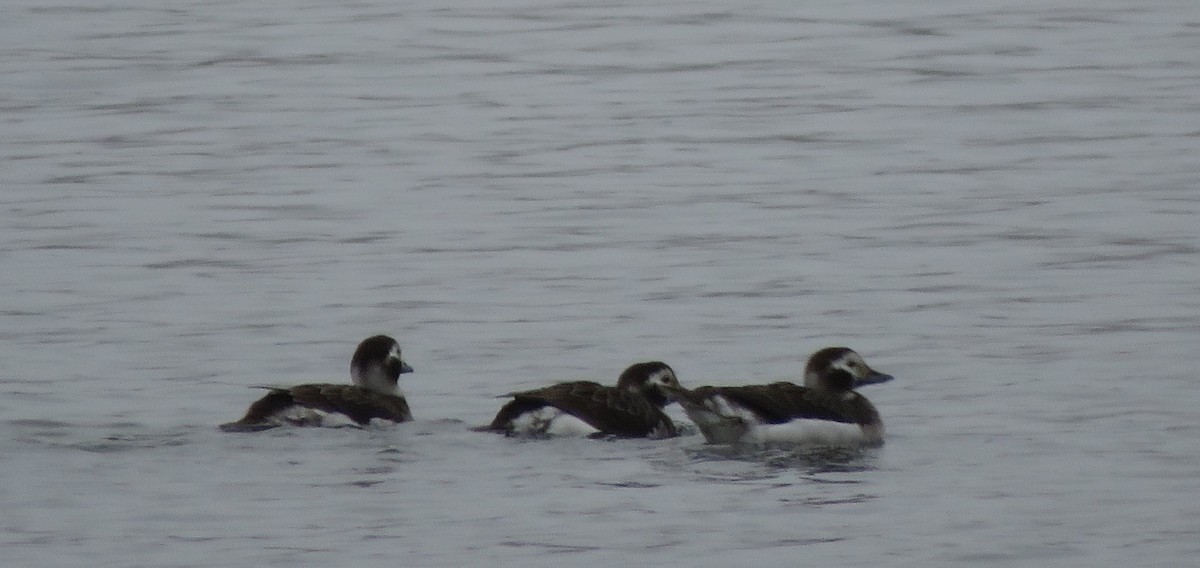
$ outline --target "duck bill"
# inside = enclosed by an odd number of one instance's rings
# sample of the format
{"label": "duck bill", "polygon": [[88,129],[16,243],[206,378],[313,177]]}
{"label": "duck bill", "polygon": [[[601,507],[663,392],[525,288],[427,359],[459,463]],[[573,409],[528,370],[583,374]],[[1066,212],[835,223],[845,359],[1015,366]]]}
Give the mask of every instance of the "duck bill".
{"label": "duck bill", "polygon": [[690,399],[691,392],[681,386],[677,387],[663,386],[659,388],[668,401],[680,403]]}
{"label": "duck bill", "polygon": [[856,387],[875,384],[885,383],[894,379],[895,378],[891,375],[872,370],[869,375],[856,381]]}

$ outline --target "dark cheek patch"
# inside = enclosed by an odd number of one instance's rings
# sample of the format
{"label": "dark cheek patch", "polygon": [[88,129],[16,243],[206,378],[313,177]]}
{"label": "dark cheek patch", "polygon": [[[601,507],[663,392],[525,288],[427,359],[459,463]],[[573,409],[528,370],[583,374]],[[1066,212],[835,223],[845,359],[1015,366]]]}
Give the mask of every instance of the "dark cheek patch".
{"label": "dark cheek patch", "polygon": [[839,369],[829,375],[829,383],[836,388],[844,390],[851,390],[854,385],[854,377],[847,371]]}

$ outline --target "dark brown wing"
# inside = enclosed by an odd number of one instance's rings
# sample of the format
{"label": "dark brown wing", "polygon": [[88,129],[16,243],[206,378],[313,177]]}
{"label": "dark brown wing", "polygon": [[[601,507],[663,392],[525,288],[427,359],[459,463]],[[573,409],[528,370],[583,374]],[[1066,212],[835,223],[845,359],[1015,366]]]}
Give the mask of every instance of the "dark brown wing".
{"label": "dark brown wing", "polygon": [[[506,396],[512,397],[512,400],[505,404],[497,413],[490,425],[480,429],[500,432],[511,433],[512,425],[515,420],[525,413],[535,411],[547,406],[554,406],[547,402],[543,394],[554,389],[559,388],[566,384],[582,384],[582,381],[577,383],[566,383],[540,389],[510,393]],[[601,386],[593,382],[597,386]]]}
{"label": "dark brown wing", "polygon": [[268,394],[251,405],[243,419],[229,425],[230,429],[264,423],[273,415],[294,406],[301,406],[318,410],[344,414],[358,424],[368,424],[373,417],[402,423],[412,420],[411,412],[404,397],[381,393],[351,385],[325,384],[306,384],[287,388],[272,388]]}
{"label": "dark brown wing", "polygon": [[778,382],[773,384],[726,387],[701,387],[693,391],[696,395],[707,396],[719,394],[728,400],[752,411],[761,417],[764,422],[777,424],[800,418],[827,420],[848,423],[860,423],[858,405],[850,403],[861,396],[854,393],[852,399],[848,401],[788,382]]}
{"label": "dark brown wing", "polygon": [[368,424],[372,418],[384,419],[396,422],[405,422],[413,420],[406,400],[400,396],[382,393],[352,385],[326,384],[297,385],[288,391],[296,404],[307,407],[328,412],[336,412],[344,414],[359,424]]}
{"label": "dark brown wing", "polygon": [[237,421],[223,424],[219,427],[226,431],[254,431],[271,428],[276,425],[268,422],[269,417],[294,405],[288,389],[271,389],[268,394],[251,404],[244,417]]}
{"label": "dark brown wing", "polygon": [[558,384],[539,389],[513,393],[513,399],[500,410],[488,429],[506,431],[509,423],[522,413],[547,406],[557,408],[578,418],[599,430],[601,435],[621,437],[645,437],[659,430],[659,435],[674,436],[678,434],[673,423],[661,410],[637,393],[588,381],[578,381]]}

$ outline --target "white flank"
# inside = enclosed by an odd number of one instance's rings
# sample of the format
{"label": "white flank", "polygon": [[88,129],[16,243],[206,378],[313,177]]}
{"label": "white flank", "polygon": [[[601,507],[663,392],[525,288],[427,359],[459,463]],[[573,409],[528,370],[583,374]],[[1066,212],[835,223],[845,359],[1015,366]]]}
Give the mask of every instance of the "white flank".
{"label": "white flank", "polygon": [[797,419],[783,424],[761,424],[752,428],[745,441],[767,443],[817,444],[838,446],[859,445],[870,442],[860,425],[814,419]]}
{"label": "white flank", "polygon": [[556,408],[547,406],[536,410],[523,413],[512,421],[512,432],[518,435],[527,435],[574,436],[581,437],[596,434],[599,430],[580,419]]}
{"label": "white flank", "polygon": [[843,446],[881,443],[882,439],[882,429],[871,429],[867,431],[858,425],[819,419],[797,419],[781,424],[762,424],[754,413],[718,395],[705,400],[703,409],[692,405],[685,406],[685,410],[709,442],[718,443],[746,442],[757,443],[816,444]]}
{"label": "white flank", "polygon": [[320,427],[360,427],[362,426],[342,413],[334,413],[298,406],[293,406],[270,416],[269,421],[275,424],[282,425]]}

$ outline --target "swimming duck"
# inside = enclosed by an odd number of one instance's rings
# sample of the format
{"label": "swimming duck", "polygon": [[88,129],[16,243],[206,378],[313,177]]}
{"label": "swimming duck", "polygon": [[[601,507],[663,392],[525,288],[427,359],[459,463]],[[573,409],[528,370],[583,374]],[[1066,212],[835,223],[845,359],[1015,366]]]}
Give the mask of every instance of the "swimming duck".
{"label": "swimming duck", "polygon": [[398,388],[399,376],[414,370],[402,360],[400,347],[396,340],[386,335],[378,335],[362,340],[351,359],[351,375],[353,384],[304,384],[288,387],[260,387],[268,389],[268,394],[252,404],[241,420],[221,425],[221,429],[227,431],[256,431],[285,425],[304,426],[365,426],[373,420],[395,423],[411,421],[412,416],[406,400]]}
{"label": "swimming duck", "polygon": [[537,389],[508,394],[513,399],[501,408],[490,425],[482,427],[477,430],[499,432],[512,436],[572,436],[632,438],[642,437],[655,438],[673,437],[679,435],[675,425],[662,409],[669,401],[664,394],[666,390],[681,388],[673,370],[667,365],[658,361],[638,363],[630,366],[620,375],[616,386],[606,386],[590,381],[565,382]]}
{"label": "swimming duck", "polygon": [[706,386],[690,390],[680,388],[668,391],[668,396],[678,402],[710,443],[749,442],[753,443],[774,442],[830,444],[835,445],[882,445],[884,437],[884,427],[878,411],[865,397],[854,390],[858,386],[887,382],[894,377],[871,369],[858,353],[846,347],[828,347],[815,352],[807,361],[803,387],[787,381],[756,385],[718,387]]}

